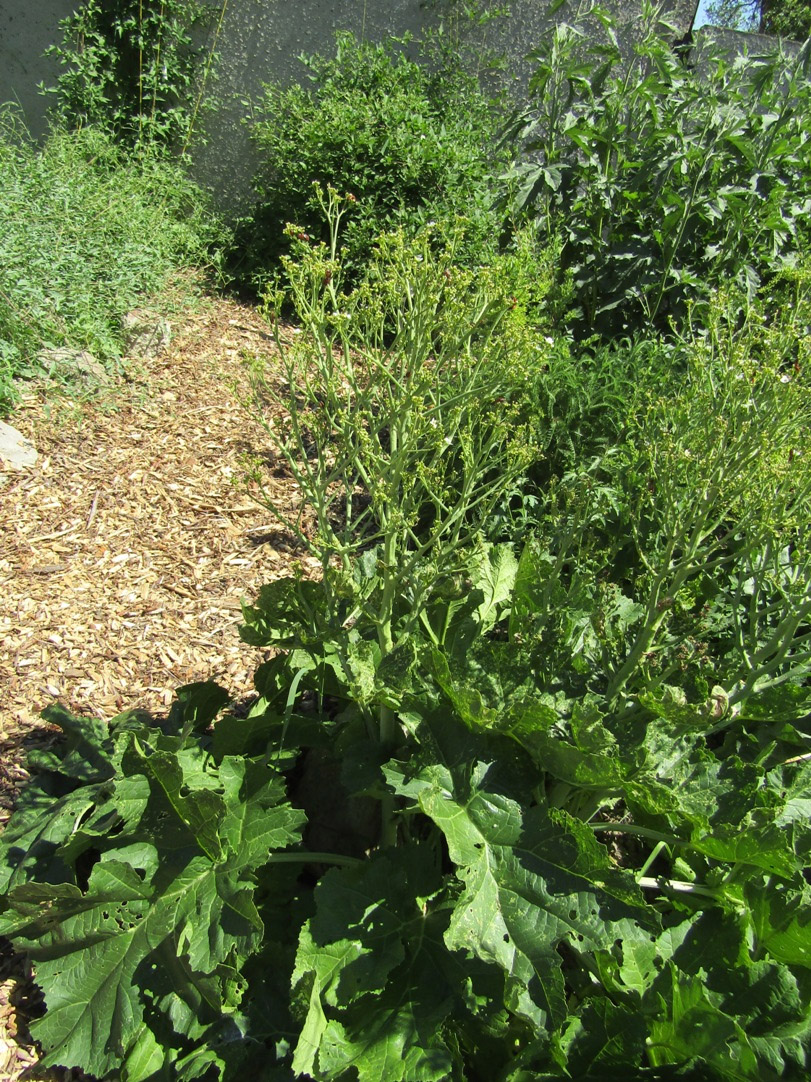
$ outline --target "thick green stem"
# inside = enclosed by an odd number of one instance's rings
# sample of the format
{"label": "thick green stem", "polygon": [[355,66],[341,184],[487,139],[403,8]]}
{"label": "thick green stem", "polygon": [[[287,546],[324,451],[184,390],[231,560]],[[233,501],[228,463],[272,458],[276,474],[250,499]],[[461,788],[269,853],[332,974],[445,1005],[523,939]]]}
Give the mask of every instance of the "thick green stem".
{"label": "thick green stem", "polygon": [[[395,815],[395,796],[386,790],[383,794],[381,800],[381,814],[380,849],[397,845],[397,825]],[[380,741],[383,746],[390,746],[395,742],[397,735],[397,722],[393,711],[385,706],[379,707]]]}
{"label": "thick green stem", "polygon": [[606,692],[606,697],[609,703],[619,696],[637,669],[643,656],[650,650],[659,628],[667,617],[668,612],[661,599],[664,576],[660,576],[649,600],[647,619],[624,662],[614,675]]}
{"label": "thick green stem", "polygon": [[354,866],[364,863],[361,859],[349,856],[327,852],[307,852],[282,852],[270,854],[266,859],[266,864],[293,863],[308,863],[331,864],[341,866]]}
{"label": "thick green stem", "polygon": [[[392,572],[398,556],[397,538],[391,523],[384,541],[384,552],[383,559],[386,569],[385,585],[382,594],[378,626],[378,640],[382,657],[388,655],[394,648],[392,621],[397,577]],[[381,799],[381,817],[380,844],[381,848],[396,845],[397,837],[394,795],[385,790]],[[394,713],[389,707],[382,705],[379,708],[379,739],[382,747],[390,747],[395,743],[397,736],[397,723]]]}
{"label": "thick green stem", "polygon": [[590,829],[596,833],[604,832],[613,833],[623,833],[646,838],[657,842],[661,842],[671,846],[681,844],[681,839],[675,836],[667,835],[653,829],[626,823],[604,823],[590,824]]}
{"label": "thick green stem", "polygon": [[683,881],[660,878],[643,877],[638,880],[638,885],[644,889],[659,891],[698,895],[710,898],[717,901],[722,897],[723,892],[713,888]]}
{"label": "thick green stem", "polygon": [[638,875],[638,881],[642,881],[663,850],[668,850],[667,842],[659,841],[653,849],[646,860]]}

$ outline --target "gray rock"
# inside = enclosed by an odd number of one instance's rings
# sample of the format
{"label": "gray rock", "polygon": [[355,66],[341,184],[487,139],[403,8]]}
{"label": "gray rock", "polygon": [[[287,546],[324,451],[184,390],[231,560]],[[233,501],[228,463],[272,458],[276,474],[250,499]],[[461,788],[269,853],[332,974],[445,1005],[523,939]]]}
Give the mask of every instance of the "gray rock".
{"label": "gray rock", "polygon": [[168,347],[171,337],[170,325],[166,319],[158,314],[144,309],[135,309],[122,317],[121,324],[124,335],[126,352],[131,355],[143,358],[155,357]]}
{"label": "gray rock", "polygon": [[46,370],[51,379],[85,385],[106,384],[110,383],[110,375],[103,365],[88,351],[65,348],[41,350],[37,356],[37,360]]}
{"label": "gray rock", "polygon": [[37,462],[38,455],[34,445],[18,431],[4,422],[0,422],[0,460],[5,466],[9,466],[14,469],[21,469],[33,466]]}

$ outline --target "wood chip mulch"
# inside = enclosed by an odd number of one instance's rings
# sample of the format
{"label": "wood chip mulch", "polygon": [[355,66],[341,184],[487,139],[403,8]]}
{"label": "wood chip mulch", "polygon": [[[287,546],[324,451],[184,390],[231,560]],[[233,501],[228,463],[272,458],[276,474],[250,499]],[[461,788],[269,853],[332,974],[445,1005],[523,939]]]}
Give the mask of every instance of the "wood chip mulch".
{"label": "wood chip mulch", "polygon": [[[287,573],[293,561],[311,563],[254,497],[256,492],[245,479],[248,458],[267,453],[267,437],[252,405],[244,354],[276,355],[266,324],[254,310],[230,300],[209,298],[183,317],[166,352],[131,366],[118,387],[83,401],[57,400],[40,388],[27,395],[8,421],[34,442],[40,456],[34,468],[8,473],[0,486],[0,825],[7,820],[16,793],[25,782],[25,743],[54,740],[38,714],[54,700],[81,714],[108,718],[133,707],[164,714],[178,685],[210,678],[218,679],[236,701],[251,695],[253,671],[268,654],[239,641],[240,599],[253,600],[262,584]],[[0,955],[0,1079],[18,1079],[38,1056],[17,1013],[31,994],[18,960]],[[267,476],[266,487],[280,506],[297,507],[296,487],[287,478]]]}

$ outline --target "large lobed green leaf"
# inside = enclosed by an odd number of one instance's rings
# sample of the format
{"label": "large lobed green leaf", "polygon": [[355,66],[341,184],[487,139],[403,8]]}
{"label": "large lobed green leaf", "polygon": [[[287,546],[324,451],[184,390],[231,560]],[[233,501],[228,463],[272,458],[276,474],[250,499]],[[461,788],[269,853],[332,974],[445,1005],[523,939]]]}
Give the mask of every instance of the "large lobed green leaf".
{"label": "large lobed green leaf", "polygon": [[[120,719],[109,732],[87,725],[97,759],[109,765],[110,780],[77,786],[48,808],[48,799],[58,773],[55,762],[39,791],[34,785],[18,820],[3,837],[0,854],[9,889],[0,921],[0,931],[31,955],[47,1006],[46,1015],[32,1024],[32,1032],[45,1051],[43,1066],[69,1064],[100,1078],[123,1066],[128,1082],[144,1079],[190,1050],[205,1036],[213,1040],[229,1016],[236,1021],[245,986],[241,965],[263,944],[263,923],[255,903],[256,873],[275,851],[298,843],[304,815],[286,803],[283,781],[265,762],[225,756],[217,768],[198,740],[188,738],[222,702],[218,695],[202,685],[174,719],[177,735],[163,733],[132,718]],[[63,785],[85,780],[72,763],[70,746]]]}
{"label": "large lobed green leaf", "polygon": [[443,1022],[463,1006],[462,989],[468,978],[462,963],[448,958],[442,939],[448,915],[432,903],[442,883],[430,852],[419,846],[379,855],[359,867],[329,871],[316,888],[316,913],[302,931],[293,979],[295,995],[301,1006],[303,1023],[293,1062],[294,1071],[326,1079],[340,1078],[349,1066],[356,1068],[360,1082],[389,1078],[402,1082],[439,1082],[451,1073],[452,1055],[442,1034]]}
{"label": "large lobed green leaf", "polygon": [[442,832],[464,888],[452,916],[446,938],[449,949],[470,952],[484,961],[498,966],[506,976],[506,1006],[535,1026],[561,1026],[567,1014],[561,946],[578,953],[610,948],[617,940],[629,941],[648,936],[657,923],[631,878],[617,870],[586,827],[562,813],[540,807],[526,808],[491,784],[492,764],[477,762],[466,772],[453,771],[443,766],[429,766],[408,782],[408,792]]}

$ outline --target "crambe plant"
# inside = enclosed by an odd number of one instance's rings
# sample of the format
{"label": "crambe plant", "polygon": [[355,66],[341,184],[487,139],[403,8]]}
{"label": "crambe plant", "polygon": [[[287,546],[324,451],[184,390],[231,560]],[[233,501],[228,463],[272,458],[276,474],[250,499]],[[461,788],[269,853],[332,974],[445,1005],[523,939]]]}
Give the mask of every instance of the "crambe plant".
{"label": "crambe plant", "polygon": [[[688,344],[683,387],[676,393],[651,399],[629,432],[625,453],[618,457],[619,468],[646,477],[647,484],[638,488],[629,524],[647,587],[640,626],[626,657],[613,669],[608,688],[609,699],[621,694],[646,655],[656,650],[657,635],[683,591],[710,604],[719,594],[734,616],[737,646],[725,657],[726,678],[735,677],[732,702],[772,683],[808,672],[808,633],[801,631],[811,611],[811,563],[806,528],[811,514],[811,473],[802,452],[808,440],[811,411],[807,383],[768,359],[758,363],[747,355],[745,335],[721,353],[711,338]],[[657,682],[664,682],[675,672],[676,661],[658,671]],[[732,575],[732,591],[719,585]]]}
{"label": "crambe plant", "polygon": [[[253,366],[258,396],[274,405],[266,423],[272,449],[297,483],[302,501],[299,515],[291,516],[270,502],[270,508],[322,566],[318,620],[342,644],[336,664],[354,674],[361,703],[363,682],[420,626],[437,639],[443,630],[431,626],[427,609],[431,596],[461,573],[460,555],[485,535],[492,510],[525,468],[533,453],[528,433],[517,424],[524,386],[544,344],[533,347],[522,325],[514,318],[515,298],[503,295],[492,270],[464,271],[455,266],[455,247],[460,231],[442,239],[428,229],[413,241],[399,233],[381,237],[364,283],[347,294],[341,291],[342,271],[338,240],[342,217],[353,209],[354,197],[315,189],[329,227],[330,244],[313,246],[297,227],[288,227],[295,243],[294,256],[285,260],[288,296],[292,301],[301,330],[288,341],[276,323],[280,371]],[[397,737],[391,709],[379,709],[379,738],[387,746]],[[267,297],[267,311],[279,310],[281,294]],[[269,606],[273,583],[260,598],[261,609]],[[308,529],[304,509],[314,520]]]}
{"label": "crambe plant", "polygon": [[639,697],[659,693],[671,683],[693,690],[714,688],[732,710],[785,683],[799,687],[810,672],[811,561],[807,528],[811,517],[811,475],[807,453],[811,416],[808,377],[808,299],[800,280],[785,315],[765,321],[759,304],[740,322],[742,297],[721,295],[705,313],[707,321],[687,328],[677,341],[632,341],[583,361],[579,396],[567,403],[562,393],[571,377],[567,362],[560,376],[551,368],[548,412],[551,427],[578,426],[580,447],[556,455],[565,471],[548,478],[535,537],[522,556],[510,620],[513,633],[542,644],[539,668],[549,686],[559,686],[562,672],[571,698],[591,692],[611,711],[638,710]]}

